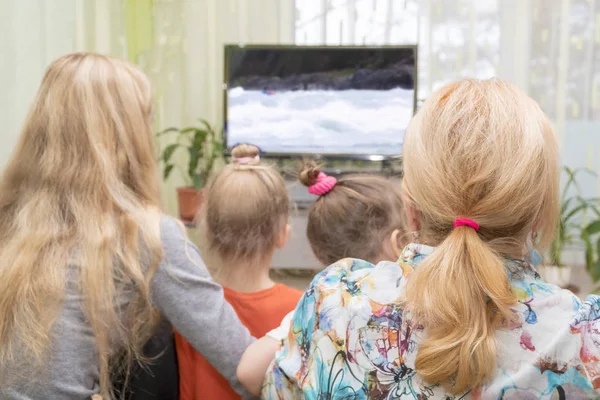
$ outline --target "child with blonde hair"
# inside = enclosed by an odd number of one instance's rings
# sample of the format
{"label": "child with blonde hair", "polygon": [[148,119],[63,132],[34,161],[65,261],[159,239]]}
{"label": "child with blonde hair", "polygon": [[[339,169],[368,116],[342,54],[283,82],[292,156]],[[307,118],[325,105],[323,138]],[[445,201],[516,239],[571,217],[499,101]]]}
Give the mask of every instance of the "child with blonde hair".
{"label": "child with blonde hair", "polygon": [[[261,164],[258,147],[246,144],[241,144],[232,149],[232,163],[227,166],[215,177],[207,191],[206,201],[201,220],[207,239],[209,251],[216,256],[221,265],[215,274],[216,280],[223,285],[226,299],[233,307],[241,320],[255,337],[262,337],[270,330],[278,326],[283,317],[293,309],[302,295],[301,291],[273,282],[268,275],[275,249],[284,247],[289,237],[290,229],[288,222],[290,205],[287,188],[280,174],[272,167]],[[182,336],[175,334],[180,376],[180,400],[200,399],[240,399],[227,382]]]}
{"label": "child with blonde hair", "polygon": [[[309,192],[319,197],[308,213],[307,236],[313,253],[323,265],[329,265],[344,258],[351,257],[363,259],[373,263],[384,261],[396,261],[407,242],[404,210],[400,183],[382,176],[367,174],[355,174],[343,175],[339,178],[326,175],[313,160],[304,160],[298,174],[299,181],[307,187]],[[255,394],[259,394],[267,368],[279,347],[281,337],[287,336],[292,312],[282,322],[283,329],[276,329],[254,343],[246,350],[238,368],[238,377],[248,390]]]}
{"label": "child with blonde hair", "polygon": [[494,79],[485,81],[465,80],[447,85],[431,95],[409,125],[404,144],[404,170],[403,187],[408,227],[415,233],[415,241],[404,249],[399,264],[347,259],[333,264],[315,278],[297,307],[282,346],[268,372],[262,394],[267,399],[317,398],[506,399],[600,399],[600,297],[590,296],[583,303],[570,292],[541,281],[533,265],[539,258],[531,243],[544,250],[555,232],[558,212],[558,148],[550,122],[534,101],[507,82]]}

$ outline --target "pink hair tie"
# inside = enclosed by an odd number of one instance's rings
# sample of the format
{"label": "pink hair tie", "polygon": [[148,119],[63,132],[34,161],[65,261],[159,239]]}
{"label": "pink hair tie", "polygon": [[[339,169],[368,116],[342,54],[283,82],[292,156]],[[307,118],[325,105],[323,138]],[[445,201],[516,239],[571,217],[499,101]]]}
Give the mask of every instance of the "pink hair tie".
{"label": "pink hair tie", "polygon": [[461,226],[467,226],[472,228],[477,231],[478,231],[479,228],[479,224],[474,221],[470,219],[464,218],[459,218],[454,221],[454,229]]}
{"label": "pink hair tie", "polygon": [[261,156],[257,155],[253,157],[243,157],[239,158],[235,157],[232,157],[232,161],[240,165],[245,165],[250,163],[251,162],[256,161],[256,162],[260,161],[260,157]]}
{"label": "pink hair tie", "polygon": [[317,178],[317,181],[312,185],[308,187],[309,193],[314,195],[321,196],[326,194],[333,189],[337,182],[336,177],[329,176],[322,172],[320,172]]}

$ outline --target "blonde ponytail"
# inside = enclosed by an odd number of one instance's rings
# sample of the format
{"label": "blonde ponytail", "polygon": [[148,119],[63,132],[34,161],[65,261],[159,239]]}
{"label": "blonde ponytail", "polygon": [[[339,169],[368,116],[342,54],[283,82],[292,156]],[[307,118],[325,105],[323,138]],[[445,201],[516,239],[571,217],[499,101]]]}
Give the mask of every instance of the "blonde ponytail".
{"label": "blonde ponytail", "polygon": [[[415,365],[417,373],[430,383],[441,383],[453,394],[479,387],[492,377],[496,368],[497,352],[495,341],[496,329],[516,317],[510,310],[517,300],[510,287],[504,259],[522,259],[527,251],[528,236],[535,231],[539,235],[540,250],[550,242],[556,226],[558,211],[558,180],[557,145],[550,123],[535,102],[514,86],[501,80],[494,79],[485,81],[460,81],[441,88],[428,99],[411,122],[404,143],[404,173],[403,188],[408,207],[415,210],[420,223],[419,234],[422,241],[438,248],[421,262],[408,282],[406,294],[407,307],[426,333],[418,349]],[[479,224],[478,229],[468,226],[452,227],[457,217],[468,217]]]}
{"label": "blonde ponytail", "polygon": [[407,295],[411,303],[411,310],[418,320],[427,321],[427,340],[420,346],[415,363],[416,370],[428,382],[452,383],[448,388],[451,392],[459,393],[482,384],[491,377],[496,365],[496,350],[494,332],[500,321],[512,318],[510,306],[516,303],[516,297],[510,290],[503,262],[480,238],[473,228],[464,226],[454,229],[434,253],[420,264],[407,289]]}

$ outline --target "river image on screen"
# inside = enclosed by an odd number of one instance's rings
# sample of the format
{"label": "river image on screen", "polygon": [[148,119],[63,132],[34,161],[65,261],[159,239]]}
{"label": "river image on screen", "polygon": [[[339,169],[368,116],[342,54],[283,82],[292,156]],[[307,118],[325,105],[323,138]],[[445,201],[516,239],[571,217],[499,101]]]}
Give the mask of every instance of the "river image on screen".
{"label": "river image on screen", "polygon": [[243,48],[230,55],[229,66],[230,72],[227,93],[227,114],[226,127],[228,148],[239,143],[255,143],[263,152],[282,154],[343,154],[354,155],[371,154],[392,156],[401,154],[404,133],[413,115],[415,98],[414,79],[414,55],[411,49],[333,49],[313,48],[298,50],[282,49],[255,50]]}

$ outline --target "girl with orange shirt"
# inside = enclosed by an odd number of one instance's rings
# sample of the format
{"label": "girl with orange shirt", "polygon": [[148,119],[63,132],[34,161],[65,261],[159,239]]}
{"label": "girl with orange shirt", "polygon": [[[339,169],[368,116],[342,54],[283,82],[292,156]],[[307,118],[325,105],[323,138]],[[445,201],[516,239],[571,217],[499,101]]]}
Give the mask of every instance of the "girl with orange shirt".
{"label": "girl with orange shirt", "polygon": [[[290,229],[288,222],[290,203],[286,186],[280,174],[270,166],[261,164],[258,147],[242,144],[232,149],[232,163],[216,176],[208,190],[204,215],[202,219],[210,252],[217,256],[221,264],[216,279],[224,288],[225,298],[233,307],[242,322],[254,337],[261,337],[279,325],[284,316],[294,309],[302,295],[301,291],[273,282],[269,276],[269,270],[275,249],[284,247],[289,237]],[[183,337],[176,333],[175,337],[179,367],[181,400],[206,399],[240,399],[228,383]]]}

